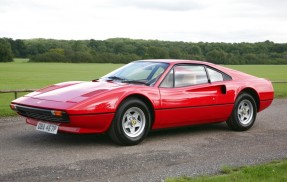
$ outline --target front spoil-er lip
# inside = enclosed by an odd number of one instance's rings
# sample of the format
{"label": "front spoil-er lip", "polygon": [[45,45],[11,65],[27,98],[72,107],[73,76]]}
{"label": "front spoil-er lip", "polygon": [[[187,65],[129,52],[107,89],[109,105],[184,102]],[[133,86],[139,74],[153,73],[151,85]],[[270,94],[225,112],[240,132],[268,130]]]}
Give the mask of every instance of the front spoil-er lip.
{"label": "front spoil-er lip", "polygon": [[68,114],[64,111],[56,110],[45,109],[39,108],[31,107],[15,104],[10,104],[11,109],[15,111],[19,114],[25,117],[37,119],[45,121],[54,122],[58,122],[65,123],[69,122],[69,118]]}

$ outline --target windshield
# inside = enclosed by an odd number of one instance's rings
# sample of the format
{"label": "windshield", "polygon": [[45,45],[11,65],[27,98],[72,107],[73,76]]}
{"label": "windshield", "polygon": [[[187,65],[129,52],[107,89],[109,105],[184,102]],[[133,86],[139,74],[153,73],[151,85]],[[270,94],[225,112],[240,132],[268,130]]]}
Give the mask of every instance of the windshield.
{"label": "windshield", "polygon": [[140,84],[140,83],[148,85],[154,85],[155,83],[166,69],[169,65],[166,63],[151,62],[143,61],[137,61],[128,64],[104,76],[100,79],[107,80],[114,80],[129,83],[136,83]]}

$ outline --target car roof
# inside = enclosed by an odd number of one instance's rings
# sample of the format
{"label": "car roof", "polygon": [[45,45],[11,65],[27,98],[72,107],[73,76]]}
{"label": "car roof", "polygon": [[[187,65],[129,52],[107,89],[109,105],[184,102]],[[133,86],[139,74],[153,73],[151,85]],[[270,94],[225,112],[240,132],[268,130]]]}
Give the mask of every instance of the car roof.
{"label": "car roof", "polygon": [[148,59],[144,60],[138,60],[140,61],[155,62],[171,63],[198,63],[196,64],[200,63],[203,64],[208,63],[208,62],[193,60],[188,60],[172,59]]}
{"label": "car roof", "polygon": [[150,59],[146,60],[138,60],[140,61],[157,62],[167,63],[172,65],[179,64],[201,64],[209,66],[227,74],[233,78],[241,79],[243,78],[250,77],[254,78],[254,76],[235,70],[219,65],[208,62],[195,60],[189,60],[171,59]]}
{"label": "car roof", "polygon": [[201,64],[208,65],[214,67],[216,67],[216,65],[212,63],[203,61],[193,60],[189,60],[173,59],[148,59],[146,60],[137,60],[140,61],[155,62],[159,62],[173,64],[171,65],[178,64],[183,64],[187,63],[192,64]]}

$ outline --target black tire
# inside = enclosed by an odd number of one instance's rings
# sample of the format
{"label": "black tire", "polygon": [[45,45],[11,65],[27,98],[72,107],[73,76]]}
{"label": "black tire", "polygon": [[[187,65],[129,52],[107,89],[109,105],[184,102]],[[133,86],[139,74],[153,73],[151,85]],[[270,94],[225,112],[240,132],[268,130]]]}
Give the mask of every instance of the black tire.
{"label": "black tire", "polygon": [[250,129],[253,125],[256,119],[257,111],[257,106],[253,98],[250,94],[243,92],[237,98],[231,115],[227,121],[226,122],[229,128],[236,131],[244,131]]}
{"label": "black tire", "polygon": [[124,101],[121,104],[116,112],[115,116],[111,125],[108,133],[111,139],[116,143],[120,145],[135,145],[141,142],[147,135],[150,129],[151,123],[151,116],[149,110],[147,106],[143,101],[136,98],[129,98]]}

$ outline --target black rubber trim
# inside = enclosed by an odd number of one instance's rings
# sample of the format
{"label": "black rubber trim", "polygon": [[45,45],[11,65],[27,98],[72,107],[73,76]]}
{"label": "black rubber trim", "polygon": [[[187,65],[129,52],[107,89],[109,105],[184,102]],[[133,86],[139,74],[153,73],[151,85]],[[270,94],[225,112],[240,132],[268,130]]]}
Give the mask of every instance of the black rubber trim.
{"label": "black rubber trim", "polygon": [[62,115],[61,117],[53,115],[50,109],[46,109],[31,107],[20,105],[15,104],[16,109],[17,113],[25,117],[37,119],[45,121],[54,122],[62,122],[66,123],[69,122],[69,117],[67,113],[63,111],[62,110]]}

